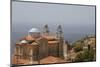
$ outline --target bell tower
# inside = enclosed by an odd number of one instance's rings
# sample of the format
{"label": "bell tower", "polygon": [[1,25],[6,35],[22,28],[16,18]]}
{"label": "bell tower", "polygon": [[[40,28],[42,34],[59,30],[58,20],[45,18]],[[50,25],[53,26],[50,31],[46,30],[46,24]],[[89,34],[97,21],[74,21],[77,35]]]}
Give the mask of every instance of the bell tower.
{"label": "bell tower", "polygon": [[59,48],[58,53],[59,57],[64,58],[63,53],[63,42],[64,44],[63,39],[63,34],[61,25],[59,25],[57,29],[57,33],[55,34],[57,34],[58,44],[58,50]]}
{"label": "bell tower", "polygon": [[57,37],[58,39],[63,38],[63,34],[61,25],[59,25],[57,29]]}
{"label": "bell tower", "polygon": [[47,24],[46,24],[43,29],[43,33],[46,35],[48,35],[50,31],[49,32],[49,28]]}

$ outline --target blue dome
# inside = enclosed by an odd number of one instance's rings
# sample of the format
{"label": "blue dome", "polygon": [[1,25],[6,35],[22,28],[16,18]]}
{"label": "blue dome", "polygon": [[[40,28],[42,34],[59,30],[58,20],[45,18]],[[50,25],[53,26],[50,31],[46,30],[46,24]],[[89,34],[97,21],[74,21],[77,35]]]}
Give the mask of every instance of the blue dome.
{"label": "blue dome", "polygon": [[40,32],[37,28],[33,28],[29,30],[29,34],[31,32],[36,33],[40,33]]}

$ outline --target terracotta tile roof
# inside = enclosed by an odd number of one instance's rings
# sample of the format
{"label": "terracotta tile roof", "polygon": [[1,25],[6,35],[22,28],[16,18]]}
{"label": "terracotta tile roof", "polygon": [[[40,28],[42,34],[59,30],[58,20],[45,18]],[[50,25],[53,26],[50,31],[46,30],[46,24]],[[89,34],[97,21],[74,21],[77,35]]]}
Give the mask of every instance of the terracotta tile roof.
{"label": "terracotta tile roof", "polygon": [[56,43],[58,43],[58,41],[48,41],[49,44]]}
{"label": "terracotta tile roof", "polygon": [[40,60],[41,64],[42,64],[55,63],[66,62],[66,61],[58,57],[49,56],[45,58]]}
{"label": "terracotta tile roof", "polygon": [[39,45],[35,42],[34,42],[30,45]]}
{"label": "terracotta tile roof", "polygon": [[34,40],[34,38],[33,38],[29,35],[24,38],[27,40]]}
{"label": "terracotta tile roof", "polygon": [[55,36],[42,36],[48,40],[52,40],[57,39]]}

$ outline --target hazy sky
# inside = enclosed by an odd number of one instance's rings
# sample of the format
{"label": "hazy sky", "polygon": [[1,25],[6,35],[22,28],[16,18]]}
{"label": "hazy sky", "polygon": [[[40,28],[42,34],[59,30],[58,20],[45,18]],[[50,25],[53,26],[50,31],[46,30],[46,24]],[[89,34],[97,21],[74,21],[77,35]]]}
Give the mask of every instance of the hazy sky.
{"label": "hazy sky", "polygon": [[63,30],[64,34],[64,37],[66,40],[73,41],[82,37],[83,36],[85,36],[87,34],[95,34],[95,7],[93,6],[84,6],[68,5],[52,4],[41,3],[37,3],[21,2],[12,2],[12,44],[16,42],[16,40],[20,39],[22,37],[28,34],[29,29],[33,28],[37,28],[41,31],[44,29],[42,29],[45,24],[48,24],[49,27],[51,32],[56,32],[56,29],[59,24],[62,25]]}

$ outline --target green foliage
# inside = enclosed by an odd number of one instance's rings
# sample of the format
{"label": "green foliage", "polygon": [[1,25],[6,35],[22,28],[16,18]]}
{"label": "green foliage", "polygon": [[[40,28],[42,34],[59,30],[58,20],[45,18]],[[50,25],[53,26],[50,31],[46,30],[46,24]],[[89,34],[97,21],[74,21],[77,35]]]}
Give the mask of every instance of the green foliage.
{"label": "green foliage", "polygon": [[[83,38],[77,41],[72,44],[71,48],[73,48],[76,54],[74,60],[74,62],[81,62],[88,61],[92,61],[96,59],[96,52],[95,54],[96,51],[92,49],[94,48],[91,48],[92,46],[92,44],[90,44],[90,50],[89,48],[87,49],[83,49],[83,48],[86,43],[85,42],[86,38],[88,41],[89,42],[91,38],[92,37],[87,37],[85,38]],[[95,44],[95,41],[93,41],[93,44]],[[87,45],[87,47],[88,47],[88,46]]]}
{"label": "green foliage", "polygon": [[76,57],[75,58],[75,62],[79,62],[86,61],[93,61],[94,57],[94,51],[92,50],[85,50],[81,52],[78,52]]}
{"label": "green foliage", "polygon": [[85,50],[83,54],[84,60],[85,61],[92,61],[94,58],[94,51],[91,49],[90,51],[86,50]]}
{"label": "green foliage", "polygon": [[78,52],[77,56],[75,58],[75,62],[82,62],[84,58],[83,57],[83,53],[82,52]]}
{"label": "green foliage", "polygon": [[80,42],[79,44],[75,44],[74,49],[75,52],[78,52],[83,50],[82,44]]}

